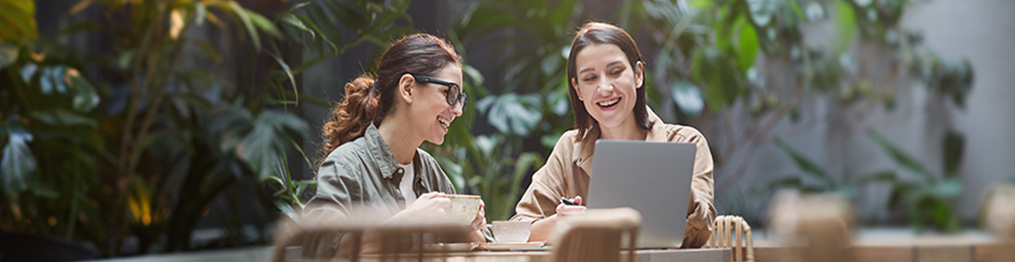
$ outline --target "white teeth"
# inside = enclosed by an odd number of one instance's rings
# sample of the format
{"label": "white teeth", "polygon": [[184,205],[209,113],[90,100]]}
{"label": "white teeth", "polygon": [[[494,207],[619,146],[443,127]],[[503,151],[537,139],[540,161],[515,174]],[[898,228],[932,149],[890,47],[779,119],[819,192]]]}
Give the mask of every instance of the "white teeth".
{"label": "white teeth", "polygon": [[441,124],[443,128],[447,129],[449,125],[449,121],[442,118],[438,118],[439,123]]}
{"label": "white teeth", "polygon": [[599,102],[599,105],[603,107],[606,107],[611,106],[617,103],[620,99],[618,98],[613,100],[605,102]]}

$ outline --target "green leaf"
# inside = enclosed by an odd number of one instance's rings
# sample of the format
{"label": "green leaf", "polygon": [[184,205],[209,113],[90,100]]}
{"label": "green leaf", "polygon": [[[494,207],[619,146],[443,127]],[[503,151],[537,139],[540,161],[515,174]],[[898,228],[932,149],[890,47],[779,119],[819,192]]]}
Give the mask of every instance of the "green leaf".
{"label": "green leaf", "polygon": [[674,102],[680,109],[684,113],[690,116],[697,116],[703,111],[705,102],[704,97],[699,88],[692,83],[683,81],[676,81],[671,88],[671,95],[673,98]]}
{"label": "green leaf", "polygon": [[855,12],[852,5],[847,2],[847,0],[840,0],[838,2],[835,19],[836,37],[833,49],[834,50],[833,57],[837,57],[844,52],[849,49],[853,41],[857,24],[856,19]]}
{"label": "green leaf", "polygon": [[0,42],[19,42],[26,43],[30,41],[35,40],[38,36],[37,26],[35,16],[36,13],[35,2],[31,0],[5,0],[0,2]]}
{"label": "green leaf", "polygon": [[746,2],[750,12],[751,18],[757,26],[763,27],[767,26],[772,20],[773,15],[776,11],[778,2],[778,0],[746,0]]}
{"label": "green leaf", "polygon": [[0,43],[0,70],[4,69],[9,65],[17,61],[19,54],[19,49],[20,49],[17,45],[5,43]]}
{"label": "green leaf", "polygon": [[246,30],[252,41],[257,51],[260,52],[261,48],[261,43],[258,31],[248,15],[248,12],[243,8],[235,1],[231,1],[224,5],[226,10],[231,12],[239,18],[243,26]]}
{"label": "green leaf", "polygon": [[207,7],[200,1],[195,1],[195,24],[199,26],[203,25],[204,20],[205,22],[207,11]]}
{"label": "green leaf", "polygon": [[54,126],[71,126],[84,125],[92,128],[97,127],[98,123],[95,119],[82,115],[76,113],[72,111],[60,109],[54,109],[56,110],[38,111],[33,112],[29,115],[42,123]]}
{"label": "green leaf", "polygon": [[[335,54],[339,53],[339,50],[336,44],[330,39],[329,39],[328,35],[324,32],[315,24],[311,18],[302,16],[297,16],[301,22],[307,25],[315,32],[320,36],[321,40],[325,42],[332,49],[332,53]],[[340,33],[336,31],[335,36],[338,41],[341,41]]]}
{"label": "green leaf", "polygon": [[37,163],[28,145],[33,139],[31,134],[22,130],[12,130],[8,127],[6,131],[9,135],[8,143],[4,146],[2,160],[0,160],[0,176],[4,191],[10,194],[17,194],[26,190],[33,176],[37,171]]}
{"label": "green leaf", "polygon": [[741,71],[745,72],[753,65],[759,50],[759,42],[756,30],[750,23],[743,23],[741,26],[737,54]]}
{"label": "green leaf", "polygon": [[255,26],[263,32],[267,33],[270,36],[276,38],[281,38],[281,34],[275,24],[263,16],[255,12],[243,8],[243,11],[253,24]]}
{"label": "green leaf", "polygon": [[70,76],[70,86],[73,91],[73,109],[78,112],[84,113],[90,111],[98,105],[100,99],[93,86],[84,78],[78,75]]}
{"label": "green leaf", "polygon": [[333,21],[319,6],[315,6],[306,8],[308,15],[307,17],[301,17],[301,20],[312,28],[318,29],[318,33],[322,38],[329,39],[329,35],[331,41],[329,42],[336,53],[344,51],[336,47],[335,43],[343,43],[340,31],[336,26],[337,22]]}
{"label": "green leaf", "polygon": [[936,180],[930,172],[925,167],[891,143],[877,132],[871,128],[867,135],[886,151],[895,162],[904,168],[924,177],[928,181],[932,182]]}
{"label": "green leaf", "polygon": [[303,120],[290,114],[273,111],[263,111],[254,119],[253,130],[243,136],[238,152],[239,157],[247,163],[258,175],[259,180],[270,179],[276,166],[283,164],[284,160],[286,141],[296,136],[301,136],[309,131],[309,125]]}
{"label": "green leaf", "polygon": [[488,114],[488,121],[501,132],[525,136],[529,134],[536,125],[542,118],[542,114],[535,105],[539,100],[538,94],[529,94],[520,96],[513,93],[509,93],[496,97],[490,106]]}
{"label": "green leaf", "polygon": [[778,148],[791,157],[794,162],[804,173],[823,182],[830,189],[835,188],[835,183],[821,167],[810,159],[783,142],[782,140],[776,140],[775,142]]}
{"label": "green leaf", "polygon": [[929,194],[935,197],[946,199],[953,198],[957,197],[961,195],[963,191],[963,185],[961,181],[956,178],[949,178],[942,181],[931,186],[928,190]]}
{"label": "green leaf", "polygon": [[288,24],[306,32],[311,35],[311,41],[314,41],[316,39],[316,35],[314,31],[306,26],[301,20],[291,13],[286,14],[282,15],[281,20],[287,24]]}
{"label": "green leaf", "polygon": [[199,40],[193,40],[193,42],[199,46],[204,54],[211,60],[213,64],[217,66],[221,64],[223,58],[220,52],[219,53],[215,46],[208,42]]}
{"label": "green leaf", "polygon": [[269,53],[280,66],[287,76],[289,80],[292,87],[293,92],[295,95],[295,103],[298,104],[299,102],[299,96],[298,87],[294,79],[293,73],[287,63],[279,57],[274,54]]}

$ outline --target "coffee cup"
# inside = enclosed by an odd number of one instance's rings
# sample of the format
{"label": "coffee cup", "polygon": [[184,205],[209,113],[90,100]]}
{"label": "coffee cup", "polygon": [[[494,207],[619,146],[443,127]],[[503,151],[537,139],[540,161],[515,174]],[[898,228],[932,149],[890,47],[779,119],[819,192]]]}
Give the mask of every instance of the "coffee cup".
{"label": "coffee cup", "polygon": [[478,214],[481,203],[481,197],[477,195],[468,195],[450,194],[445,196],[451,200],[451,206],[448,212],[454,222],[465,225],[471,224]]}
{"label": "coffee cup", "polygon": [[496,243],[523,243],[527,242],[531,232],[531,222],[527,221],[493,221],[490,227],[493,234],[494,239]]}

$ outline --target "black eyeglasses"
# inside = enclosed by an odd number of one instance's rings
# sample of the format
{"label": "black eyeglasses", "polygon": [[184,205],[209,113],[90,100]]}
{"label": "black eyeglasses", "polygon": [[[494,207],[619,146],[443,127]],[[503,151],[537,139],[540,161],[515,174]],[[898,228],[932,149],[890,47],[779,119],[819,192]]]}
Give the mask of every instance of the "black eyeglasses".
{"label": "black eyeglasses", "polygon": [[460,101],[462,102],[462,108],[464,108],[467,100],[467,96],[459,85],[455,83],[442,80],[428,76],[420,75],[413,74],[414,80],[418,82],[425,83],[430,83],[442,85],[449,87],[449,88],[446,94],[446,101],[449,105],[453,107]]}

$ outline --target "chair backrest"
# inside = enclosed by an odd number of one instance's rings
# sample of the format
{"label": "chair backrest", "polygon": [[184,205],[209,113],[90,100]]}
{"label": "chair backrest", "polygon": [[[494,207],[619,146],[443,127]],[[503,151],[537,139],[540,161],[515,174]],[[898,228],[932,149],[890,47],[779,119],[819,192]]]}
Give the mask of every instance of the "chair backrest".
{"label": "chair backrest", "polygon": [[798,246],[795,256],[802,261],[827,261],[831,262],[852,260],[850,229],[853,221],[853,214],[851,204],[840,196],[827,194],[803,194],[793,191],[779,191],[771,200],[769,230],[792,246]]}
{"label": "chair backrest", "polygon": [[[377,250],[365,252],[372,253],[376,252],[381,261],[396,260],[415,257],[419,261],[424,260],[424,252],[441,254],[453,251],[441,248],[426,250],[423,245],[441,242],[452,243],[466,241],[470,230],[468,226],[460,225],[450,221],[425,219],[409,222],[386,224],[380,223],[383,219],[369,215],[365,215],[354,218],[340,215],[330,214],[326,215],[301,216],[299,222],[283,216],[275,233],[273,261],[279,262],[290,260],[319,259],[330,259],[333,254],[317,254],[313,250],[296,255],[291,247],[298,247],[314,249],[322,242],[328,242],[342,238],[342,253],[348,253],[349,261],[359,261],[366,241],[373,243]],[[370,209],[360,209],[359,214],[368,214]],[[308,255],[325,257],[304,257]]]}
{"label": "chair backrest", "polygon": [[623,243],[622,239],[627,239],[627,261],[635,261],[636,256],[634,251],[641,222],[641,216],[636,210],[629,208],[613,208],[609,209],[590,209],[584,214],[565,217],[558,222],[551,238],[552,250],[554,261],[587,261],[591,262],[602,261],[621,261],[621,251]]}
{"label": "chair backrest", "polygon": [[731,261],[736,262],[748,261],[746,262],[754,262],[754,253],[753,238],[751,228],[745,220],[739,216],[723,215],[716,218],[713,223],[713,232],[705,248],[730,248],[733,256]]}
{"label": "chair backrest", "polygon": [[990,262],[1010,262],[1015,261],[1015,205],[1011,204],[1015,202],[1015,185],[1005,183],[993,186],[988,192],[983,201],[982,208],[983,221],[988,231],[994,235],[998,240],[993,257]]}

